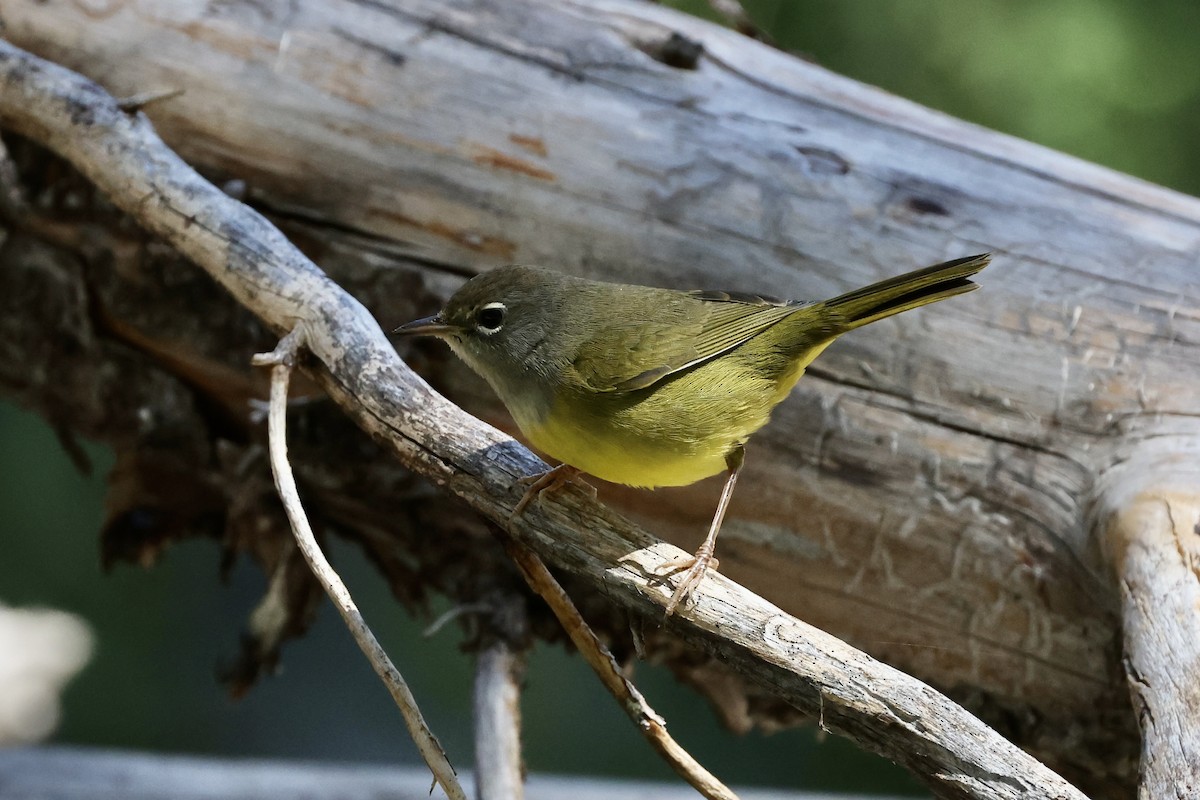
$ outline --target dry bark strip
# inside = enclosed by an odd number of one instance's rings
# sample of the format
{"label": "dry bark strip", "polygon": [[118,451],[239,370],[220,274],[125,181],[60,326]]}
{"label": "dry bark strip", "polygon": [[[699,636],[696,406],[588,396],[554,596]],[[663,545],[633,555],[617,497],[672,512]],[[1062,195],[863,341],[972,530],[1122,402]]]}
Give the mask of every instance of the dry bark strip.
{"label": "dry bark strip", "polygon": [[[315,373],[329,392],[360,425],[384,439],[407,465],[503,525],[520,493],[513,480],[544,466],[512,439],[472,418],[436,394],[400,361],[371,317],[261,217],[213,187],[164,146],[142,114],[129,115],[94,82],[0,42],[0,123],[46,145],[67,159],[145,227],[188,256],[278,332],[300,327],[320,367]],[[938,692],[798,620],[723,577],[715,577],[687,610],[667,623],[684,636],[715,653],[801,709],[822,714],[826,726],[912,769],[938,796],[992,798],[1080,798],[1084,795]],[[650,616],[660,611],[671,591],[652,577],[660,562],[684,553],[657,540],[577,491],[529,512],[509,531],[550,563],[591,580],[618,603]]]}

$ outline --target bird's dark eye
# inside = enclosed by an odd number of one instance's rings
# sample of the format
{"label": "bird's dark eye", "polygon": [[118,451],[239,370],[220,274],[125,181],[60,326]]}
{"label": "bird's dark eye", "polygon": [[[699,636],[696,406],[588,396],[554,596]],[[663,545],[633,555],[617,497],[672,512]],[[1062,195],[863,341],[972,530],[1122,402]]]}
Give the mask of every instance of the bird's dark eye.
{"label": "bird's dark eye", "polygon": [[506,307],[501,303],[491,303],[479,309],[476,315],[476,325],[479,331],[486,334],[496,333],[502,327],[506,311]]}

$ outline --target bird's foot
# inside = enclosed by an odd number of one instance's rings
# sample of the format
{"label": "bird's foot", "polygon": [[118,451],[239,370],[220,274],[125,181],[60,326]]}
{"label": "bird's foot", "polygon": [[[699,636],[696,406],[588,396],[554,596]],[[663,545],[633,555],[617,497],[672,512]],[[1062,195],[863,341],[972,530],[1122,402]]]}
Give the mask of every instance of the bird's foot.
{"label": "bird's foot", "polygon": [[[516,483],[527,486],[527,489],[509,517],[510,521],[521,515],[527,506],[534,500],[540,497],[542,493],[547,491],[552,492],[560,489],[582,474],[581,470],[566,464],[561,464],[543,473],[525,476],[517,479]],[[578,485],[584,488],[594,498],[596,493],[595,488],[584,482],[580,481]]]}
{"label": "bird's foot", "polygon": [[660,569],[664,574],[672,574],[682,570],[686,570],[666,606],[665,616],[671,616],[674,612],[699,585],[709,568],[716,570],[719,566],[719,561],[713,554],[712,548],[702,546],[694,555],[680,558],[664,563]]}

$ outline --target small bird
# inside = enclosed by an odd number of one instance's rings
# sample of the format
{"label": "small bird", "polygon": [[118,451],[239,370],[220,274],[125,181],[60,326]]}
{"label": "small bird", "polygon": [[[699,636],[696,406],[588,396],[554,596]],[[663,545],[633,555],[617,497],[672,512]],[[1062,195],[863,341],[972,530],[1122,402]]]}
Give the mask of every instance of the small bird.
{"label": "small bird", "polygon": [[989,253],[950,261],[881,281],[822,302],[781,302],[758,296],[719,291],[682,291],[593,281],[521,264],[494,269],[466,281],[438,314],[402,325],[397,334],[437,336],[492,386],[531,445],[563,463],[534,479],[514,511],[514,517],[539,493],[585,473],[607,481],[644,488],[687,485],[725,471],[727,478],[706,539],[694,556],[666,565],[670,571],[686,570],[666,607],[669,616],[718,562],[714,557],[716,540],[744,459],[746,440],[766,423],[774,407],[783,400],[811,362],[841,334],[883,318],[977,289],[969,278],[989,264]]}

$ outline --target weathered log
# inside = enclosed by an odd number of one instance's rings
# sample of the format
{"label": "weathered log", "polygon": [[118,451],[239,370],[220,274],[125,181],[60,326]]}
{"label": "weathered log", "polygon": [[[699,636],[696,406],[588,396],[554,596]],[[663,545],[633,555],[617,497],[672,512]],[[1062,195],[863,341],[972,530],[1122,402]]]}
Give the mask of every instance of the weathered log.
{"label": "weathered log", "polygon": [[[391,6],[366,2],[296,3],[274,13],[252,5],[188,10],[173,4],[112,5],[98,17],[64,5],[0,2],[9,40],[91,74],[120,96],[180,87],[186,94],[146,110],[167,140],[208,173],[239,179],[257,207],[283,220],[328,269],[359,276],[363,300],[391,323],[431,310],[460,275],[504,260],[548,263],[581,274],[679,286],[718,286],[812,298],[929,261],[990,248],[998,254],[979,293],[865,330],[830,348],[755,442],[721,545],[723,572],[805,619],[954,693],[1000,729],[1102,795],[1129,786],[1137,734],[1120,670],[1120,595],[1086,518],[1098,475],[1140,440],[1171,448],[1196,434],[1200,205],[1194,200],[935,114],[666,9],[621,2],[447,4],[412,0]],[[254,385],[193,321],[196,341],[163,335],[169,328],[118,301],[137,290],[101,294],[111,329],[223,407],[237,408]],[[709,485],[653,495],[605,488],[601,495],[687,547],[696,542],[717,489]],[[453,396],[493,421],[504,417],[460,369],[438,363],[431,369]],[[704,46],[692,68],[669,67],[653,58],[674,33]],[[765,702],[745,713],[732,698],[723,705],[731,723],[770,718]],[[330,491],[322,499],[330,514],[347,502]],[[369,540],[379,520],[355,528]]]}

